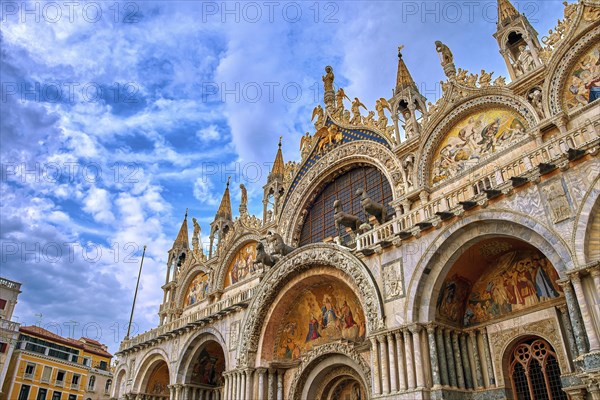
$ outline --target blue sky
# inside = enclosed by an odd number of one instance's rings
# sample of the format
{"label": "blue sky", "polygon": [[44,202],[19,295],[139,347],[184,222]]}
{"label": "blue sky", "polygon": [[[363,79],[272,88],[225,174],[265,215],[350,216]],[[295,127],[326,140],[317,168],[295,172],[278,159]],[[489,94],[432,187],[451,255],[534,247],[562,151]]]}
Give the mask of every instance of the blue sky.
{"label": "blue sky", "polygon": [[[148,245],[135,319],[138,332],[156,327],[168,252],[179,228],[186,209],[201,222],[204,243],[228,175],[237,184],[231,185],[235,213],[239,199],[238,182],[247,184],[251,211],[261,217],[262,187],[282,135],[285,161],[299,159],[298,145],[303,132],[313,131],[310,119],[313,107],[322,102],[322,76],[326,65],[333,66],[336,84],[374,110],[375,99],[390,96],[395,83],[398,44],[404,44],[403,56],[423,94],[434,103],[440,93],[439,82],[444,77],[433,42],[440,39],[452,49],[457,66],[478,73],[482,69],[508,76],[493,35],[496,29],[496,0],[484,1],[428,1],[212,2],[208,1],[46,2],[2,1],[0,44],[1,107],[0,112],[2,178],[0,182],[0,235],[2,255],[0,275],[24,283],[15,315],[22,324],[38,324],[64,336],[87,336],[98,339],[115,351],[126,330],[142,246]],[[514,1],[515,6],[527,15],[541,37],[563,16],[561,1]]]}

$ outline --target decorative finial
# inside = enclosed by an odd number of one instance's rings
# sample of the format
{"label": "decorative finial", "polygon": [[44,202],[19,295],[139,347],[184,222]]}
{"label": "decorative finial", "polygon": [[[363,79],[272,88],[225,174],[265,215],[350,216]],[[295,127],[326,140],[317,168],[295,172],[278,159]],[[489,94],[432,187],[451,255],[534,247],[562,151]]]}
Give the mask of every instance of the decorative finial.
{"label": "decorative finial", "polygon": [[405,47],[404,45],[400,45],[398,48],[398,57],[401,58],[402,56],[401,52]]}
{"label": "decorative finial", "polygon": [[227,183],[226,185],[228,189],[228,186],[229,188],[231,176],[228,176]]}
{"label": "decorative finial", "polygon": [[282,136],[280,136],[279,141],[278,147],[279,145],[280,149],[282,145]]}
{"label": "decorative finial", "polygon": [[188,213],[188,208],[186,208],[184,219],[187,219]]}

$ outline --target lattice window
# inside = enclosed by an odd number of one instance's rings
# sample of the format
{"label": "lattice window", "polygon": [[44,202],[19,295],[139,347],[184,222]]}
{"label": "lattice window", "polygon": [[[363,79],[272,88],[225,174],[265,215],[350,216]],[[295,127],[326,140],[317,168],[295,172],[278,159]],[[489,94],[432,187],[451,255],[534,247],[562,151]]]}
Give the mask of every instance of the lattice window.
{"label": "lattice window", "polygon": [[[393,209],[388,205],[392,200],[392,190],[385,176],[374,167],[357,167],[345,173],[326,185],[313,202],[306,217],[301,231],[300,246],[311,243],[322,242],[325,238],[338,236],[335,230],[333,202],[337,199],[341,201],[343,211],[357,216],[363,221],[367,220],[361,205],[361,196],[355,193],[360,188],[365,189],[372,200],[387,206],[387,214],[389,219],[393,214]],[[345,235],[341,235],[343,240]]]}
{"label": "lattice window", "polygon": [[560,378],[560,371],[556,356],[550,345],[544,339],[529,339],[515,347],[511,356],[510,372],[514,398],[518,400],[567,400],[567,395],[562,389]]}

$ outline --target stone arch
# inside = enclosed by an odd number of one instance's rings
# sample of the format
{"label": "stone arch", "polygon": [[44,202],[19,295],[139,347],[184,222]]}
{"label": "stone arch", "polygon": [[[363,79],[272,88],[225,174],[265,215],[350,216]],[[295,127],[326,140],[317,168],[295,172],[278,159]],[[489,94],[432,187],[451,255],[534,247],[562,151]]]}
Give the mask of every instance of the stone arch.
{"label": "stone arch", "polygon": [[408,287],[406,308],[405,313],[407,321],[426,322],[433,320],[435,316],[435,303],[444,278],[463,250],[482,240],[495,236],[502,236],[515,238],[527,242],[535,247],[545,255],[555,268],[560,277],[565,277],[567,271],[574,268],[574,258],[564,240],[558,236],[546,226],[527,215],[507,210],[482,210],[474,213],[450,225],[439,234],[424,252],[416,267]]}
{"label": "stone arch", "polygon": [[572,239],[572,244],[577,260],[577,264],[581,267],[594,260],[590,259],[587,247],[592,230],[592,225],[599,218],[600,210],[600,176],[597,176],[590,190],[585,195],[577,212]]}
{"label": "stone arch", "polygon": [[318,382],[317,378],[322,377],[326,379],[329,372],[334,368],[341,372],[346,368],[355,372],[362,381],[362,384],[369,395],[371,392],[371,369],[369,365],[365,360],[350,344],[342,342],[335,342],[322,345],[307,354],[302,360],[292,380],[288,398],[291,400],[297,400],[309,398],[316,398],[315,395],[321,384],[327,382]]}
{"label": "stone arch", "polygon": [[186,273],[182,280],[179,281],[179,289],[176,295],[176,304],[183,309],[186,307],[184,303],[187,292],[188,287],[192,282],[195,277],[200,273],[206,273],[209,277],[209,283],[212,285],[211,274],[208,268],[203,264],[198,263],[189,268]]}
{"label": "stone arch", "polygon": [[[547,79],[543,89],[544,107],[546,114],[550,116],[559,115],[566,112],[563,107],[562,95],[568,72],[577,59],[600,39],[600,25],[596,26],[592,25],[577,36],[563,39],[562,45],[553,55],[552,60],[547,70],[547,75],[552,78]],[[583,7],[580,7],[580,13],[577,20],[573,25],[570,31],[573,35],[574,28],[581,19],[581,14]]]}
{"label": "stone arch", "polygon": [[358,259],[340,246],[329,244],[319,243],[304,246],[281,259],[264,277],[244,317],[238,350],[238,366],[250,366],[254,364],[262,327],[265,321],[273,300],[290,279],[314,266],[328,267],[339,270],[352,281],[357,292],[357,296],[362,305],[364,314],[367,320],[367,335],[384,328],[384,313],[382,297],[376,282],[370,270]]}
{"label": "stone arch", "polygon": [[126,379],[129,373],[127,365],[124,363],[116,367],[114,375],[114,384],[111,393],[111,397],[117,399],[122,398],[126,390]]}
{"label": "stone arch", "polygon": [[226,275],[229,265],[238,252],[240,250],[249,243],[254,242],[260,242],[261,237],[258,233],[250,232],[242,235],[234,240],[228,247],[229,247],[222,258],[222,261],[214,277],[212,282],[214,290],[220,291],[224,290],[224,287]]}
{"label": "stone arch", "polygon": [[212,327],[204,327],[196,332],[188,338],[181,348],[182,350],[178,358],[178,361],[175,367],[176,374],[176,378],[175,382],[180,383],[186,383],[186,374],[198,350],[205,344],[210,341],[213,341],[219,344],[223,350],[225,361],[225,370],[229,370],[231,363],[228,357],[228,352],[226,352],[226,344],[221,332]]}
{"label": "stone arch", "polygon": [[[532,105],[525,101],[525,99],[515,96],[502,89],[488,89],[489,91],[484,95],[471,96],[456,104],[443,117],[439,123],[430,126],[423,135],[424,139],[419,150],[418,171],[417,179],[420,186],[425,187],[429,187],[430,168],[431,168],[433,155],[441,142],[449,131],[463,118],[474,112],[485,110],[495,106],[509,109],[521,115],[526,121],[528,134],[539,122],[539,117]],[[485,158],[487,162],[482,162],[475,166],[468,169],[469,171],[487,164],[492,160],[498,158],[513,147],[509,147]],[[529,140],[530,136],[525,134],[525,140]]]}
{"label": "stone arch", "polygon": [[343,144],[335,148],[318,160],[302,177],[297,184],[289,194],[283,207],[279,220],[281,225],[279,231],[283,236],[286,243],[290,244],[295,243],[301,228],[301,221],[303,217],[301,211],[309,205],[319,192],[321,187],[325,184],[336,171],[352,165],[366,164],[376,167],[387,179],[391,186],[393,200],[398,199],[404,192],[404,184],[402,176],[402,166],[400,161],[392,151],[382,144],[371,141],[361,140]]}
{"label": "stone arch", "polygon": [[132,387],[133,391],[139,393],[143,392],[145,387],[148,383],[152,369],[162,362],[166,363],[169,378],[169,382],[174,382],[173,373],[167,353],[162,348],[155,348],[146,354],[140,363],[134,377],[134,383]]}

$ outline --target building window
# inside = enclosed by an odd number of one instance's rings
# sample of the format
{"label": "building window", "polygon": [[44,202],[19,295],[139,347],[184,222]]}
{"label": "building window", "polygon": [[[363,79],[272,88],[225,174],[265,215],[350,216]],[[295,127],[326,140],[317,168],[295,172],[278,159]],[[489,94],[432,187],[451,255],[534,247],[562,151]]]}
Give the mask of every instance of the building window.
{"label": "building window", "polygon": [[30,389],[30,386],[28,385],[22,385],[20,390],[18,400],[28,400],[29,393]]}
{"label": "building window", "polygon": [[7,350],[8,344],[3,342],[0,342],[0,353],[6,353]]}
{"label": "building window", "polygon": [[69,394],[68,399],[69,400],[75,400],[77,399],[77,395]]}
{"label": "building window", "polygon": [[[376,167],[357,167],[336,178],[323,188],[309,208],[301,230],[300,246],[312,243],[322,242],[326,238],[338,236],[335,230],[333,202],[337,199],[341,201],[343,211],[356,216],[364,222],[368,221],[361,204],[361,196],[356,194],[358,189],[364,189],[372,200],[386,206],[388,219],[392,217],[394,213],[389,204],[392,200],[392,189],[385,177]],[[347,239],[342,227],[342,238]]]}
{"label": "building window", "polygon": [[27,363],[25,369],[24,378],[27,379],[32,379],[34,378],[35,368],[35,364],[31,363]]}
{"label": "building window", "polygon": [[516,346],[511,355],[510,372],[513,391],[513,397],[518,400],[542,399],[555,400],[567,400],[567,395],[562,389],[560,375],[561,375],[556,356],[551,346],[544,339],[529,339]]}
{"label": "building window", "polygon": [[105,361],[100,361],[99,369],[104,370],[106,371],[108,366],[107,362]]}
{"label": "building window", "polygon": [[44,366],[41,379],[42,382],[46,383],[50,382],[52,371],[52,367],[48,366]]}
{"label": "building window", "polygon": [[88,357],[84,357],[83,360],[83,365],[85,366],[89,366],[87,367],[91,366],[91,359]]}
{"label": "building window", "polygon": [[0,299],[0,310],[4,310],[6,306],[7,302],[8,301],[4,299]]}
{"label": "building window", "polygon": [[53,392],[52,400],[61,400],[62,392],[56,391]]}
{"label": "building window", "polygon": [[79,386],[80,376],[79,374],[73,374],[71,384],[71,389],[78,389]]}
{"label": "building window", "polygon": [[56,385],[61,386],[65,385],[64,384],[64,383],[66,372],[64,371],[59,370],[57,373],[56,380]]}
{"label": "building window", "polygon": [[41,388],[38,389],[38,393],[36,399],[37,400],[46,400],[47,389]]}
{"label": "building window", "polygon": [[108,394],[109,393],[112,382],[112,380],[110,379],[108,379],[105,385],[105,394]]}
{"label": "building window", "polygon": [[95,386],[95,383],[96,379],[94,375],[90,376],[88,384],[88,390],[93,391]]}

